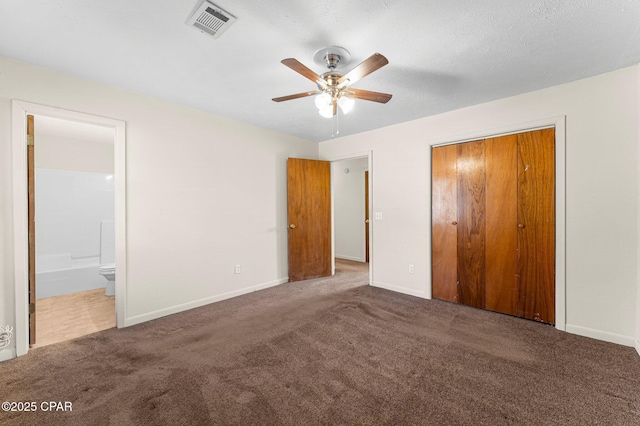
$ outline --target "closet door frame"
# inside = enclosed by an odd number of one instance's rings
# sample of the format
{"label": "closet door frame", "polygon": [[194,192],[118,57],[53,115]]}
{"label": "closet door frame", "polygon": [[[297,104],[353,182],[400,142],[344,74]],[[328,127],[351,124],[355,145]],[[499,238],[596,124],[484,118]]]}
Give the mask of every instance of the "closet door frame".
{"label": "closet door frame", "polygon": [[[429,200],[431,200],[432,177],[431,172],[431,148],[462,143],[549,128],[555,128],[555,259],[555,329],[566,331],[566,214],[566,140],[565,136],[566,124],[566,116],[562,115],[528,122],[511,124],[493,128],[483,129],[467,133],[439,138],[428,141],[427,158],[429,169],[427,186],[429,193]],[[432,242],[431,233],[431,227],[428,226],[428,239],[427,254],[429,269],[431,270],[431,247]],[[432,299],[432,292],[431,271],[427,273],[426,294],[428,299]],[[431,216],[428,221],[431,223]]]}

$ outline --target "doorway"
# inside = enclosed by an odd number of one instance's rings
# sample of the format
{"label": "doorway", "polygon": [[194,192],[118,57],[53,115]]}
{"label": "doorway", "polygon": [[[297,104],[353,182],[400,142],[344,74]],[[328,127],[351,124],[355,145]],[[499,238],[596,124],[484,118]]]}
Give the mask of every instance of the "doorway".
{"label": "doorway", "polygon": [[[288,159],[288,211],[289,281],[296,281],[336,274],[336,257],[341,267],[352,261],[354,267],[365,268],[368,272],[368,284],[373,283],[372,264],[373,233],[371,223],[365,216],[371,208],[372,157],[370,152],[329,160],[328,161],[295,159]],[[336,198],[336,179],[348,174],[354,191],[345,197],[351,196],[360,200],[355,203],[348,203],[336,212],[336,205],[341,203]],[[352,251],[341,252],[340,246],[336,247],[336,240],[341,238],[340,230],[336,231],[336,223],[345,218],[339,212],[346,209],[350,218],[346,221],[352,223],[352,227],[347,229],[349,235],[343,239]],[[328,265],[330,270],[315,274],[317,267],[307,268],[302,260],[310,259],[310,252],[315,264]],[[322,229],[322,238],[313,237],[313,231],[317,232]],[[328,220],[326,226],[319,226]],[[330,190],[330,197],[325,193]],[[355,233],[357,238],[352,238]]]}
{"label": "doorway", "polygon": [[29,182],[30,199],[33,203],[36,218],[30,240],[35,246],[33,251],[35,276],[30,274],[35,292],[34,313],[30,316],[36,327],[30,326],[29,344],[33,347],[40,347],[115,327],[115,281],[108,279],[102,269],[115,264],[114,128],[37,115],[28,118],[31,146],[34,150],[34,180]]}
{"label": "doorway", "polygon": [[340,160],[331,163],[332,173],[332,182],[334,221],[334,258],[339,259],[365,263],[368,261],[367,250],[367,241],[368,227],[367,216],[368,210],[367,206],[368,172],[368,158],[363,157],[352,159]]}
{"label": "doorway", "polygon": [[369,162],[368,157],[360,157],[335,161],[331,163],[331,178],[333,201],[333,220],[334,274],[338,275],[355,271],[368,271],[369,255],[369,222],[368,218],[369,206]]}
{"label": "doorway", "polygon": [[333,274],[343,271],[358,270],[367,270],[368,285],[372,285],[374,281],[373,272],[373,224],[369,217],[373,204],[373,161],[372,152],[370,151],[330,159],[332,174],[332,235],[333,257]]}
{"label": "doorway", "polygon": [[[19,101],[12,101],[12,127],[14,226],[14,248],[15,302],[16,322],[15,327],[16,355],[20,356],[28,353],[30,332],[29,327],[31,314],[37,316],[37,312],[29,306],[29,273],[33,270],[37,271],[37,267],[29,268],[29,254],[28,185],[26,177],[28,172],[27,149],[27,139],[28,116],[42,117],[61,120],[71,123],[90,125],[108,129],[112,133],[113,149],[113,192],[115,200],[114,231],[115,260],[118,266],[118,279],[115,283],[115,309],[116,327],[124,326],[125,312],[126,264],[126,228],[125,219],[126,215],[125,176],[125,125],[123,121]],[[36,288],[32,298],[38,294]]]}

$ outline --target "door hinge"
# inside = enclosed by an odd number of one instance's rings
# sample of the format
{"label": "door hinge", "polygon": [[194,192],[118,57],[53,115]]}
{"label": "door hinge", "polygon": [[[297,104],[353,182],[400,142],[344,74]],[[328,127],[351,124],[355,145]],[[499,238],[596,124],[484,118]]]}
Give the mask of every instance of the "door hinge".
{"label": "door hinge", "polygon": [[27,146],[34,146],[34,136],[32,135],[28,135],[27,138]]}
{"label": "door hinge", "polygon": [[29,313],[30,314],[36,313],[35,312],[36,310],[35,303],[30,303],[28,307]]}

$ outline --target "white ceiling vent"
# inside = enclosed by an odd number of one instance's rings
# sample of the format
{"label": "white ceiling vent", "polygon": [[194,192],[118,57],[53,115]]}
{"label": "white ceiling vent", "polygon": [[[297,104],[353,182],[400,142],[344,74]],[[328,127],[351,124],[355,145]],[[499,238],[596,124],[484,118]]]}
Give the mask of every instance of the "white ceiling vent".
{"label": "white ceiling vent", "polygon": [[189,19],[187,23],[200,31],[213,37],[213,38],[217,38],[237,19],[235,17],[214,4],[207,1],[204,1],[195,11],[193,15]]}

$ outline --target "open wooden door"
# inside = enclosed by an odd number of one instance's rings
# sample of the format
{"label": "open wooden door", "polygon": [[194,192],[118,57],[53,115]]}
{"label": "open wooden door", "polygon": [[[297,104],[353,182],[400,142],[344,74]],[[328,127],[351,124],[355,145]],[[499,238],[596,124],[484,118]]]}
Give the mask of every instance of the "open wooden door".
{"label": "open wooden door", "polygon": [[331,275],[332,260],[331,255],[331,219],[330,162],[324,161],[289,158],[287,164],[288,200],[288,218],[289,222],[288,237],[289,263],[289,281],[291,282],[327,276]]}
{"label": "open wooden door", "polygon": [[35,172],[34,115],[27,115],[27,156],[28,178],[28,251],[29,273],[29,289],[28,293],[29,297],[29,344],[33,346],[36,342],[36,264],[35,241]]}

